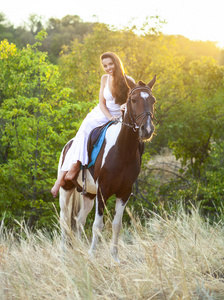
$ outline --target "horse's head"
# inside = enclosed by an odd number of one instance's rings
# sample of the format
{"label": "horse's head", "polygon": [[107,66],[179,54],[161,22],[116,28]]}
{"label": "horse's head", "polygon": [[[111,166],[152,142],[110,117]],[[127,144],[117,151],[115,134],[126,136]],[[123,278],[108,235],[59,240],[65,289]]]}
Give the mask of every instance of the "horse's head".
{"label": "horse's head", "polygon": [[134,130],[139,130],[139,135],[140,139],[144,141],[148,140],[152,137],[154,130],[153,120],[154,104],[156,100],[152,93],[152,89],[155,83],[156,79],[156,74],[153,79],[147,85],[141,81],[137,82],[139,84],[129,83],[131,89],[127,103],[127,114],[129,118],[129,121],[133,127]]}

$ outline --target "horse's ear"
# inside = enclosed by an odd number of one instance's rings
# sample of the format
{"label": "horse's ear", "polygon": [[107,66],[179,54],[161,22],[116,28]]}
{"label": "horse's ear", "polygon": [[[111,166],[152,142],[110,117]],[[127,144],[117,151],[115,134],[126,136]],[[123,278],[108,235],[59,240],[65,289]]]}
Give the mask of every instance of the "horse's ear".
{"label": "horse's ear", "polygon": [[126,78],[127,83],[131,90],[132,89],[136,86],[136,85],[133,80],[132,80],[127,77]]}
{"label": "horse's ear", "polygon": [[155,74],[152,80],[151,80],[147,86],[151,88],[152,89],[156,81],[156,76]]}

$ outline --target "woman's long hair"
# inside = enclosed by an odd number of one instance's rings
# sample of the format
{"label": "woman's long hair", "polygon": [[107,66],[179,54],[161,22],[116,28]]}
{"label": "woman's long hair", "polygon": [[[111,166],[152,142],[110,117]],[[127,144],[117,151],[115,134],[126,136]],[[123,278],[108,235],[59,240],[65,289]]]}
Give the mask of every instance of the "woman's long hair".
{"label": "woman's long hair", "polygon": [[111,52],[107,52],[101,55],[101,61],[106,58],[111,58],[115,66],[114,77],[113,87],[112,94],[115,99],[115,103],[120,104],[120,105],[126,102],[128,95],[129,87],[127,83],[127,79],[125,75],[123,65],[120,59],[115,53]]}

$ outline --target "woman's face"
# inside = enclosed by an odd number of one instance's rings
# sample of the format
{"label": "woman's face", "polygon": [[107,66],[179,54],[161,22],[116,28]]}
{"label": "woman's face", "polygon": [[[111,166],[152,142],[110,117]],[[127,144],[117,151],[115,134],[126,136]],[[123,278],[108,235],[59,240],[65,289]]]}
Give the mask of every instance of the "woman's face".
{"label": "woman's face", "polygon": [[102,60],[102,64],[104,69],[107,74],[112,75],[114,74],[115,69],[115,65],[112,59],[110,58],[105,58]]}

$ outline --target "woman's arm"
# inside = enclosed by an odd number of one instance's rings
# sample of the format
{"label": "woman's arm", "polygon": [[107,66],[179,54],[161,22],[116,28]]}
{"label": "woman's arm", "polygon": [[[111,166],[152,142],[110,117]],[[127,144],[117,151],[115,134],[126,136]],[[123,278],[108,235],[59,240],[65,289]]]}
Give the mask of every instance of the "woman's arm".
{"label": "woman's arm", "polygon": [[101,78],[101,83],[99,97],[99,105],[101,110],[104,114],[109,120],[114,120],[117,118],[114,116],[112,116],[106,106],[106,100],[104,99],[103,92],[106,84],[107,78],[108,75],[104,74]]}

